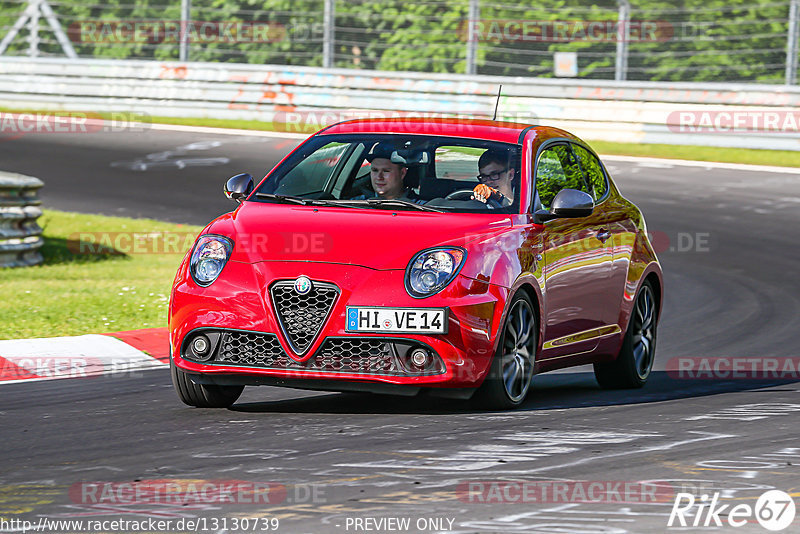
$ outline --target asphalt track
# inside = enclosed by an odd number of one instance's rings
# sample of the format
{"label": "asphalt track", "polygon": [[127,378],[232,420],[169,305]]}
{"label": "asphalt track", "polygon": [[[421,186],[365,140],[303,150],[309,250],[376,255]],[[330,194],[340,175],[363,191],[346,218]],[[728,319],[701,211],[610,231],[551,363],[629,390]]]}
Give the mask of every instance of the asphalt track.
{"label": "asphalt track", "polygon": [[[657,241],[667,285],[655,369],[646,388],[635,391],[601,391],[587,368],[535,377],[534,392],[521,410],[505,413],[483,412],[460,402],[249,388],[232,410],[192,410],[178,402],[166,371],[141,371],[132,375],[0,385],[0,517],[38,521],[41,517],[84,520],[206,518],[206,532],[254,532],[260,529],[233,529],[232,519],[279,518],[278,532],[565,532],[605,533],[682,531],[769,532],[752,518],[743,527],[726,526],[666,528],[676,490],[710,497],[718,492],[724,503],[755,505],[759,495],[773,487],[793,494],[800,508],[800,388],[796,381],[675,378],[664,371],[677,357],[796,357],[800,318],[798,229],[800,225],[800,179],[799,175],[611,160],[608,166],[624,194],[642,207]],[[0,168],[41,177],[47,184],[41,195],[47,207],[201,224],[234,206],[221,195],[223,179],[242,170],[261,175],[295,144],[296,140],[162,131],[83,135],[30,135],[0,143]],[[146,483],[156,480],[182,484],[225,481],[286,486],[277,503],[216,502],[211,499],[98,499],[80,488],[115,488],[91,483]],[[608,495],[603,503],[585,503],[574,491],[539,503],[541,492],[522,497],[513,487],[487,484],[497,480],[615,482],[658,481],[658,498]],[[505,489],[507,493],[465,492],[463,488]],[[800,518],[784,532],[797,531]],[[375,523],[390,517],[401,523]]]}

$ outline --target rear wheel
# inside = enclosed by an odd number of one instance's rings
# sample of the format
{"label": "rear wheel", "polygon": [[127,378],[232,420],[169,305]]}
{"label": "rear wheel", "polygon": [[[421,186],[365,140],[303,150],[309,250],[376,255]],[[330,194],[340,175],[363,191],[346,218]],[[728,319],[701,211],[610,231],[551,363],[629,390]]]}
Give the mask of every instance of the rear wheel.
{"label": "rear wheel", "polygon": [[519,292],[513,297],[505,322],[501,331],[501,338],[488,375],[478,392],[478,401],[483,405],[490,408],[503,409],[515,408],[522,404],[530,388],[537,345],[537,323],[530,298],[523,292]]}
{"label": "rear wheel", "polygon": [[651,283],[646,280],[639,291],[619,355],[615,361],[594,364],[594,370],[596,378],[601,387],[608,389],[642,388],[646,382],[654,364],[656,340],[657,315],[655,294]]}
{"label": "rear wheel", "polygon": [[170,364],[172,380],[175,389],[181,401],[189,406],[205,408],[226,408],[231,406],[240,396],[245,386],[230,386],[208,385],[195,384],[184,371],[175,366],[174,362],[170,359]]}

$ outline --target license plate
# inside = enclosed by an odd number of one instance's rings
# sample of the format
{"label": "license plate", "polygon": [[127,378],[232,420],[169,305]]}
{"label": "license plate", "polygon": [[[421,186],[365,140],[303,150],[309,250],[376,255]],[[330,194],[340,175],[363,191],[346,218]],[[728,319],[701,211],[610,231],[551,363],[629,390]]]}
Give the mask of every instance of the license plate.
{"label": "license plate", "polygon": [[419,333],[434,334],[447,334],[447,308],[399,308],[377,307],[347,307],[346,331],[353,332]]}

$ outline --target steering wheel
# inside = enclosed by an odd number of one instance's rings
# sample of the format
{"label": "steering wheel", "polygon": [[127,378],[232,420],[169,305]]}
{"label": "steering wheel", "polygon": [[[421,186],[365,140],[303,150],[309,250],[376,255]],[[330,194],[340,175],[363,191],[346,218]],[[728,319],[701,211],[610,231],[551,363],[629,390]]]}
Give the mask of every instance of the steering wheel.
{"label": "steering wheel", "polygon": [[[447,200],[471,200],[473,195],[473,190],[469,189],[463,189],[461,190],[457,190],[450,193],[444,198]],[[502,204],[495,199],[490,197],[487,201],[486,205],[489,209],[493,209],[502,208]]]}

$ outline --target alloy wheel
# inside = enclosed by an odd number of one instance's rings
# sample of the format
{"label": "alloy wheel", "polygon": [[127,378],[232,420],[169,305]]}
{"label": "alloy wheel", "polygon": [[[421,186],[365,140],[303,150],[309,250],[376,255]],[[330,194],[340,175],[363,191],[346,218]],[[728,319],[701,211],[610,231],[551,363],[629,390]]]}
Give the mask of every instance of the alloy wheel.
{"label": "alloy wheel", "polygon": [[518,404],[527,394],[532,379],[536,337],[534,329],[535,321],[531,308],[527,301],[520,299],[514,305],[509,313],[506,323],[503,341],[502,364],[502,380],[505,391],[511,401]]}
{"label": "alloy wheel", "polygon": [[655,320],[654,295],[649,285],[643,286],[636,303],[634,313],[634,326],[632,340],[634,360],[637,373],[641,379],[647,378],[652,367],[653,351],[655,340]]}

